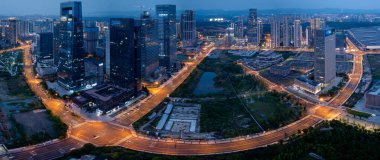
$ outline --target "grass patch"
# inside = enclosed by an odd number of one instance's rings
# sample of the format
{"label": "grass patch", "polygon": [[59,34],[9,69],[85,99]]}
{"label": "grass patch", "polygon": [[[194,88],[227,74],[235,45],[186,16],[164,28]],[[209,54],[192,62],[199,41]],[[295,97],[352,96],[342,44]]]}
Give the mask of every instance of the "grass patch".
{"label": "grass patch", "polygon": [[17,122],[13,115],[11,115],[9,119],[13,126],[10,130],[11,135],[10,135],[12,139],[13,139],[11,143],[7,143],[6,145],[9,149],[22,147],[24,146],[37,144],[43,142],[44,142],[53,138],[46,132],[42,131],[38,133],[34,134],[30,136],[27,135],[23,126],[23,125]]}
{"label": "grass patch", "polygon": [[216,137],[221,138],[229,138],[244,135],[260,132],[261,131],[258,127],[252,120],[246,112],[241,108],[239,100],[235,98],[230,99],[222,100],[206,102],[201,103],[202,106],[201,111],[201,115],[200,128],[201,132],[216,132]]}
{"label": "grass patch", "polygon": [[362,112],[348,108],[347,111],[347,112],[355,117],[358,116],[356,117],[364,118],[368,118],[372,116],[372,115],[368,113]]}

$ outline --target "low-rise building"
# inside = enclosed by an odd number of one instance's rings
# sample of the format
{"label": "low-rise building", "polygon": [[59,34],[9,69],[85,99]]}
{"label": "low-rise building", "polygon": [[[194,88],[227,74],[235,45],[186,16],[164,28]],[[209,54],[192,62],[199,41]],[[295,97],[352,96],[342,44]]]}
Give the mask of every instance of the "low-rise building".
{"label": "low-rise building", "polygon": [[380,33],[380,28],[379,26],[375,26],[373,27],[368,27],[354,28],[347,31],[347,41],[350,45],[354,45],[359,49],[363,51],[380,50],[380,37],[379,39]]}
{"label": "low-rise building", "polygon": [[294,80],[294,87],[296,87],[296,88],[310,93],[315,94],[319,93],[322,89],[322,84],[315,81],[309,79],[303,76],[299,77]]}
{"label": "low-rise building", "polygon": [[201,106],[198,104],[180,103],[182,104],[168,104],[167,108],[166,108],[164,113],[156,127],[157,130],[163,130],[168,132],[181,133],[179,132],[188,133],[198,133],[199,131],[199,121]]}
{"label": "low-rise building", "polygon": [[120,106],[129,101],[133,98],[134,94],[133,90],[130,90],[113,85],[101,85],[89,90],[80,92],[78,96],[74,97],[72,100],[73,104],[77,107],[84,109],[89,112],[95,112],[99,115],[108,114],[110,114],[117,110]]}
{"label": "low-rise building", "polygon": [[38,61],[36,64],[36,70],[37,74],[40,78],[44,78],[54,76],[56,75],[58,68],[54,65],[53,61],[47,62],[49,61]]}
{"label": "low-rise building", "polygon": [[249,67],[250,68],[255,70],[259,70],[270,67],[284,61],[284,60],[283,56],[272,51],[266,51],[259,53],[255,59],[243,59],[238,61],[238,63],[242,63]]}

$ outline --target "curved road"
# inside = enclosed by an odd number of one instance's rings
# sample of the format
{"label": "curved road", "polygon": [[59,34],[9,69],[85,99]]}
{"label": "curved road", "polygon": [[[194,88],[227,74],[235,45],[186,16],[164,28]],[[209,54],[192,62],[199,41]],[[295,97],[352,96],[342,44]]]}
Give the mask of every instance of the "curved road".
{"label": "curved road", "polygon": [[[29,46],[25,46],[24,59],[24,70],[26,78],[31,88],[47,107],[55,114],[60,116],[64,122],[70,126],[68,133],[69,138],[52,142],[10,150],[8,156],[14,159],[43,159],[53,159],[61,156],[73,149],[79,148],[86,143],[92,143],[99,146],[120,146],[131,149],[151,153],[171,155],[204,155],[228,153],[254,149],[275,143],[291,135],[296,134],[301,130],[305,129],[317,124],[324,119],[329,119],[339,115],[339,111],[332,107],[317,106],[313,115],[309,115],[300,120],[279,129],[256,135],[213,141],[187,141],[167,139],[158,139],[136,134],[130,125],[146,114],[164,99],[170,93],[182,83],[207,54],[202,54],[194,64],[189,65],[188,69],[181,72],[175,77],[163,88],[152,97],[145,103],[141,103],[136,112],[127,112],[117,117],[115,121],[108,123],[87,121],[79,117],[74,115],[65,107],[62,100],[51,98],[42,87],[38,85],[40,81],[34,77],[32,72]],[[355,89],[358,84],[357,75],[361,75],[362,69],[355,69],[352,78],[343,90],[345,94],[341,94],[330,103],[334,106],[340,106],[346,101]],[[358,68],[361,63],[359,58],[358,63],[354,63],[354,68]],[[210,53],[212,49],[207,52]]]}

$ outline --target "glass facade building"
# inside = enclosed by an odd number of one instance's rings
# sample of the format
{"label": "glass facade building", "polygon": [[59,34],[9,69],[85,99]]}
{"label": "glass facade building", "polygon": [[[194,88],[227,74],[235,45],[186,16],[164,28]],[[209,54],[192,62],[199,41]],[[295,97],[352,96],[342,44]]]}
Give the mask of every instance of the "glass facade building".
{"label": "glass facade building", "polygon": [[176,38],[176,6],[174,5],[156,5],[156,12],[158,20],[158,30],[159,28],[158,36],[160,43],[160,66],[166,67],[168,70],[172,69],[176,67],[176,43],[177,39]]}
{"label": "glass facade building", "polygon": [[112,82],[116,85],[130,90],[136,92],[140,89],[139,84],[140,79],[139,74],[140,70],[139,61],[140,52],[138,52],[139,45],[137,43],[138,37],[136,33],[139,28],[135,27],[135,20],[128,18],[112,18],[110,21],[110,72],[110,77]]}
{"label": "glass facade building", "polygon": [[67,2],[61,3],[60,10],[60,23],[57,27],[57,41],[59,58],[58,71],[58,81],[59,85],[70,91],[76,90],[82,87],[82,83],[84,78],[84,60],[83,37],[82,7],[81,2],[76,1]]}
{"label": "glass facade building", "polygon": [[336,45],[335,30],[333,29],[320,29],[316,31],[314,43],[315,55],[314,67],[315,65],[314,73],[315,81],[320,83],[327,84],[328,84],[335,79],[336,75],[336,50],[335,52]]}

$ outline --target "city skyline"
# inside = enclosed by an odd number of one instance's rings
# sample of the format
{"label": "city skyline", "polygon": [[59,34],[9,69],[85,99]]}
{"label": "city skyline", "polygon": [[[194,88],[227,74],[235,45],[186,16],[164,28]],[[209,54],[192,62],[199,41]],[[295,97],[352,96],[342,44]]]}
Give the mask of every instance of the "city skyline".
{"label": "city skyline", "polygon": [[[188,160],[223,159],[337,159],[380,159],[376,146],[380,143],[380,54],[380,10],[306,9],[312,7],[317,8],[350,7],[370,9],[377,6],[378,0],[368,0],[364,2],[357,0],[320,0],[316,2],[302,0],[237,0],[233,1],[221,0],[126,0],[36,0],[29,4],[27,0],[3,0],[0,12],[0,159],[24,160],[29,159],[43,160],[62,159],[178,159]],[[263,10],[267,7],[284,8]],[[10,16],[1,16],[2,11]],[[139,4],[147,5],[139,9]],[[39,15],[30,15],[37,11]]]}
{"label": "city skyline", "polygon": [[[191,2],[180,0],[150,0],[142,1],[138,0],[126,1],[114,1],[110,3],[106,0],[98,0],[95,2],[88,0],[82,0],[83,6],[87,10],[82,14],[87,15],[97,15],[102,13],[107,14],[122,12],[131,12],[140,11],[143,6],[143,10],[154,10],[154,6],[158,4],[175,4],[179,10],[184,10],[188,9],[199,10],[245,10],[251,8],[256,8],[260,10],[265,9],[284,9],[288,8],[303,9],[351,9],[362,10],[360,9],[369,10],[380,9],[380,2],[375,0],[366,0],[365,2],[357,0],[337,0],[333,2],[326,0],[312,1],[314,2],[294,0],[282,1],[278,0],[258,1],[243,0],[229,1],[224,0],[224,3],[220,3],[220,1],[214,0],[199,2],[195,1]],[[30,15],[34,14],[47,15],[60,15],[57,11],[59,8],[58,3],[68,1],[66,0],[53,0],[49,1],[39,0],[35,0],[33,4],[29,4],[27,0],[11,1],[13,0],[4,0],[0,8],[0,15],[7,15],[5,16],[14,15]],[[26,5],[19,5],[21,4],[28,4]],[[14,7],[8,7],[10,6],[16,6]]]}

